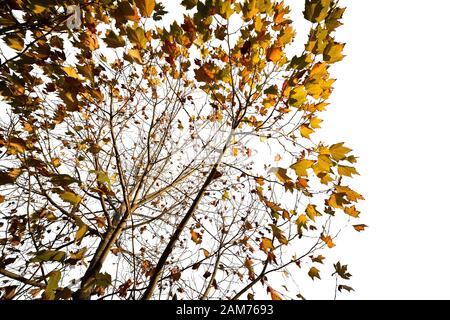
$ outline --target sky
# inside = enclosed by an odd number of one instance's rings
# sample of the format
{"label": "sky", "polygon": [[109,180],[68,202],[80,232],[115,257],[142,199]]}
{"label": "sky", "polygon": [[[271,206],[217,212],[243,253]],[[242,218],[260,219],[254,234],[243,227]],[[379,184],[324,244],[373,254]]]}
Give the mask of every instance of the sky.
{"label": "sky", "polygon": [[[358,169],[361,175],[352,182],[354,188],[364,194],[366,201],[360,205],[362,220],[370,227],[362,234],[343,233],[336,248],[353,275],[352,285],[356,290],[355,294],[339,297],[357,299],[450,299],[450,260],[448,246],[450,218],[448,181],[450,177],[447,162],[450,156],[448,140],[450,133],[450,102],[448,96],[450,67],[448,34],[449,30],[448,17],[450,1],[440,0],[417,1],[413,0],[358,0],[340,2],[348,8],[343,20],[345,25],[338,29],[336,38],[347,44],[345,49],[346,59],[333,67],[332,74],[337,80],[328,111],[323,114],[324,121],[320,135],[325,141],[345,141],[359,157]],[[300,13],[303,1],[285,1],[291,4],[295,15]]]}

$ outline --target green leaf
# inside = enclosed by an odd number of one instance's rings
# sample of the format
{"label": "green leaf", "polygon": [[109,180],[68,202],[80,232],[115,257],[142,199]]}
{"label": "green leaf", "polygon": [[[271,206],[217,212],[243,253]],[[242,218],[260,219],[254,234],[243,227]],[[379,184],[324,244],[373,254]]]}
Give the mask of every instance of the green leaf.
{"label": "green leaf", "polygon": [[73,183],[79,183],[79,180],[78,180],[74,178],[69,175],[65,174],[58,174],[60,175],[55,175],[49,180],[54,184],[60,186],[67,186]]}
{"label": "green leaf", "polygon": [[193,8],[197,5],[198,0],[183,0],[181,3],[185,8],[189,10]]}
{"label": "green leaf", "polygon": [[58,287],[59,282],[61,278],[61,273],[58,269],[49,273],[49,277],[47,283],[47,285],[44,292],[43,297],[44,300],[54,300],[55,298],[55,292]]}
{"label": "green leaf", "polygon": [[88,226],[85,223],[81,222],[75,236],[75,240],[77,241],[81,241],[88,230]]}
{"label": "green leaf", "polygon": [[275,95],[278,94],[278,90],[276,85],[273,85],[264,90],[264,94],[271,94]]}
{"label": "green leaf", "polygon": [[132,43],[136,44],[138,48],[144,48],[146,45],[147,41],[144,30],[140,27],[134,28],[128,26],[126,30],[128,38]]}
{"label": "green leaf", "polygon": [[95,275],[94,284],[100,287],[107,287],[111,285],[112,281],[111,275],[105,272],[106,273],[98,273]]}
{"label": "green leaf", "polygon": [[64,191],[61,195],[60,193],[60,198],[64,201],[69,203],[73,205],[74,206],[78,205],[82,200],[82,198],[78,195],[72,192],[68,191]]}
{"label": "green leaf", "polygon": [[63,251],[47,250],[43,250],[41,251],[36,252],[35,257],[34,257],[29,261],[32,262],[46,262],[50,261],[57,262],[63,262],[67,254]]}
{"label": "green leaf", "polygon": [[106,37],[102,39],[107,45],[108,47],[115,48],[121,47],[125,46],[125,40],[120,36],[115,33],[111,30],[108,30],[106,34]]}

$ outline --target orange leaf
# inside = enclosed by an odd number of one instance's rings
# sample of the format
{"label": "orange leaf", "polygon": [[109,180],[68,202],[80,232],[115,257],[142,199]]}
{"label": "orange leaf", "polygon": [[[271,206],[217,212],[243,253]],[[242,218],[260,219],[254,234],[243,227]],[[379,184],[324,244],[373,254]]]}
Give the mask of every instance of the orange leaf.
{"label": "orange leaf", "polygon": [[280,60],[282,56],[282,52],[280,48],[272,46],[267,51],[267,52],[266,56],[267,60],[271,61],[275,63]]}
{"label": "orange leaf", "polygon": [[350,216],[356,218],[358,218],[360,213],[361,212],[357,211],[355,206],[350,206],[352,207],[346,207],[344,208],[344,212]]}
{"label": "orange leaf", "polygon": [[201,235],[195,231],[193,230],[191,230],[191,238],[196,244],[200,244],[202,242]]}
{"label": "orange leaf", "polygon": [[269,249],[273,250],[274,248],[272,241],[268,238],[264,237],[262,237],[260,245],[260,247],[266,254],[269,250]]}
{"label": "orange leaf", "polygon": [[320,238],[321,240],[325,242],[328,247],[331,248],[335,246],[335,245],[332,240],[332,238],[328,235],[326,236],[322,234]]}
{"label": "orange leaf", "polygon": [[357,225],[353,225],[354,229],[359,232],[364,231],[368,226],[364,224],[359,224]]}
{"label": "orange leaf", "polygon": [[271,295],[271,299],[274,300],[283,300],[277,291],[276,292],[273,288],[269,287],[268,286],[268,291],[269,291]]}

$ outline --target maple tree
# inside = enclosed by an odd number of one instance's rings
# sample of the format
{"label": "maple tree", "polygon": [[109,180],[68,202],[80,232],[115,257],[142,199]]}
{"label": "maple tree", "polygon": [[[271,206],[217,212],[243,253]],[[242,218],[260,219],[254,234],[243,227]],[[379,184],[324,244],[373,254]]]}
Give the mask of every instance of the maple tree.
{"label": "maple tree", "polygon": [[[183,0],[184,14],[181,24],[175,21],[168,27],[162,27],[167,12],[162,2],[153,0],[120,1],[116,0],[7,0],[0,12],[0,39],[1,43],[0,88],[2,109],[0,129],[0,277],[4,299],[218,299],[252,299],[260,292],[275,300],[307,295],[277,285],[276,274],[316,281],[324,277],[319,268],[327,262],[334,266],[333,276],[343,280],[351,278],[346,265],[325,260],[324,254],[335,246],[337,232],[332,222],[343,216],[359,232],[368,226],[352,221],[360,215],[355,204],[364,198],[349,186],[347,180],[358,173],[354,166],[357,159],[342,141],[330,144],[314,141],[314,133],[321,125],[319,114],[325,110],[335,80],[330,77],[329,66],[343,59],[344,44],[334,40],[333,33],[340,26],[344,11],[335,0],[306,0],[303,15],[312,25],[303,52],[290,56],[285,52],[295,36],[288,5],[270,0]],[[74,5],[79,8],[81,23],[77,28],[69,28],[66,22],[74,13],[68,7]],[[340,280],[336,290],[354,290]]]}

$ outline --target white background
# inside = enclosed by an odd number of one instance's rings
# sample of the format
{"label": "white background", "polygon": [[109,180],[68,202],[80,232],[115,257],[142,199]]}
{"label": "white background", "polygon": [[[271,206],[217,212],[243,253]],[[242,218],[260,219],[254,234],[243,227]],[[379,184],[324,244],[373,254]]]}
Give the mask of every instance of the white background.
{"label": "white background", "polygon": [[[348,8],[342,22],[346,24],[337,30],[336,39],[347,43],[345,51],[346,59],[333,67],[332,74],[337,80],[329,109],[324,114],[323,130],[320,137],[328,141],[346,141],[359,157],[358,168],[361,174],[352,185],[368,199],[360,207],[362,211],[361,221],[369,225],[368,230],[358,235],[348,231],[338,239],[336,248],[353,275],[351,284],[357,291],[351,295],[340,295],[339,298],[370,299],[450,299],[450,216],[449,159],[450,115],[449,90],[450,59],[449,24],[450,1],[442,0],[358,0],[340,2]],[[290,0],[294,18],[299,15],[304,1]]]}

